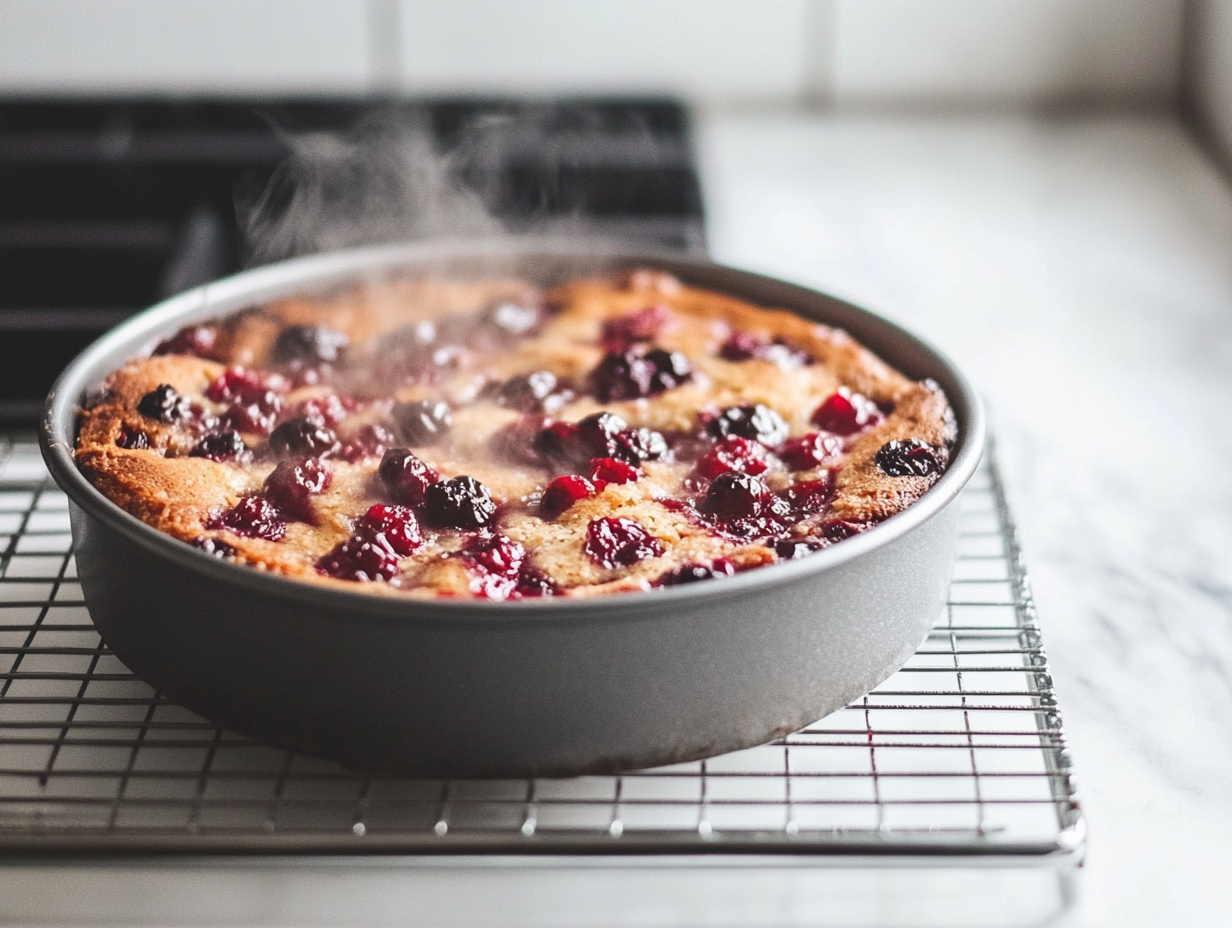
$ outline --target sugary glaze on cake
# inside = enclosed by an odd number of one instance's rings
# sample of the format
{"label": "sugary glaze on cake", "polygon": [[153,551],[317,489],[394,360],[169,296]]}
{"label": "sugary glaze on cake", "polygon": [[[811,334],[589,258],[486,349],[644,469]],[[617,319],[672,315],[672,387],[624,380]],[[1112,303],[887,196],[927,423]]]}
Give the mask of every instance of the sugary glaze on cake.
{"label": "sugary glaze on cake", "polygon": [[285,300],[188,328],[109,376],[81,413],[76,460],[81,470],[108,498],[147,523],[214,556],[312,582],[391,595],[506,598],[552,595],[591,596],[722,577],[821,550],[890,517],[918,499],[942,474],[956,436],[953,414],[937,384],[907,380],[841,331],[715,293],[687,287],[659,272],[640,271],[614,279],[579,279],[544,292],[516,279],[469,283],[415,278],[360,287],[326,297]]}

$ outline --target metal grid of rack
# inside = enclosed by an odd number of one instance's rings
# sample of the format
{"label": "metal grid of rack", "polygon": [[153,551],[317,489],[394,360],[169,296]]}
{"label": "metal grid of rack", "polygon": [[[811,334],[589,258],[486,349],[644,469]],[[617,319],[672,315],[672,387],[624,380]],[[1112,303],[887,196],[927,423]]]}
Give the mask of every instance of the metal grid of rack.
{"label": "metal grid of rack", "polygon": [[903,669],[857,702],[778,742],[702,761],[614,776],[524,780],[418,780],[352,771],[330,762],[266,746],[221,728],[166,700],[127,670],[101,641],[86,610],[73,562],[66,498],[50,481],[33,444],[0,441],[0,850],[101,849],[373,851],[673,851],[949,853],[1075,856],[1082,850],[1082,820],[1060,718],[1029,589],[994,462],[988,461],[964,494],[958,560],[949,602],[931,634]]}

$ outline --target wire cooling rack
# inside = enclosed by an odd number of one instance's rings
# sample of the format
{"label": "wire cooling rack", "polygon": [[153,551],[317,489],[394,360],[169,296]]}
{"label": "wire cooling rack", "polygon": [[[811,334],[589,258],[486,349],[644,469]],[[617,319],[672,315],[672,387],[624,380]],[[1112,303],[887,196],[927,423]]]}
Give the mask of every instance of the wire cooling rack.
{"label": "wire cooling rack", "polygon": [[66,499],[50,480],[32,443],[0,440],[0,850],[360,851],[660,852],[767,851],[992,854],[1075,858],[1082,850],[1083,825],[1068,752],[1030,593],[994,462],[988,461],[963,495],[958,559],[949,601],[930,636],[904,668],[863,698],[781,741],[703,761],[609,776],[563,779],[417,780],[351,771],[333,763],[264,745],[228,731],[161,697],[111,654],[90,620],[76,576]]}

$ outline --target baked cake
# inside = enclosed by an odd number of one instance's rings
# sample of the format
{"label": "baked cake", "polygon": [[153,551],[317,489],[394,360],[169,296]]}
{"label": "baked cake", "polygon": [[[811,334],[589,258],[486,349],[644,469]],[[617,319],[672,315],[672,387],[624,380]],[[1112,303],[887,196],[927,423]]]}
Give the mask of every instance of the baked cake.
{"label": "baked cake", "polygon": [[918,499],[942,474],[957,434],[953,414],[937,383],[910,381],[839,330],[643,270],[616,278],[578,279],[544,292],[520,280],[457,281],[409,279],[277,302],[186,328],[108,377],[82,409],[75,460],[98,490],[136,517],[208,555],[320,584],[390,595],[501,599],[600,595],[716,579],[814,553],[893,516]]}

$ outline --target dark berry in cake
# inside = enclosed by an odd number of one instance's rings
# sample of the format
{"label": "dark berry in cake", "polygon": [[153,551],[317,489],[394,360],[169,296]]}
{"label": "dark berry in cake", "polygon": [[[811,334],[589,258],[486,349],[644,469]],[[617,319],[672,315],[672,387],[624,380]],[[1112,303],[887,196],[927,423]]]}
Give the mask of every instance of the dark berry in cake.
{"label": "dark berry in cake", "polygon": [[410,554],[423,543],[423,536],[417,519],[413,511],[406,506],[377,504],[370,507],[366,513],[356,522],[355,536],[370,541],[378,541],[386,545],[396,553],[403,556]]}
{"label": "dark berry in cake", "polygon": [[639,523],[631,519],[620,517],[606,517],[592,520],[587,527],[587,539],[584,545],[584,551],[591,560],[608,569],[616,569],[622,566],[629,566],[646,559],[662,555],[664,551],[662,544]]}
{"label": "dark berry in cake", "polygon": [[765,484],[755,476],[742,473],[724,473],[715,479],[708,490],[704,502],[704,510],[722,522],[736,522],[755,518],[761,515],[771,501],[771,495]]}
{"label": "dark berry in cake", "polygon": [[667,308],[659,305],[653,305],[632,313],[608,320],[603,325],[600,338],[600,345],[608,352],[625,352],[635,344],[652,341],[660,332],[668,321],[669,315]]}
{"label": "dark berry in cake", "polygon": [[452,428],[453,422],[452,412],[447,402],[436,400],[422,400],[396,404],[393,409],[391,415],[398,433],[406,444],[412,447],[424,447],[437,444],[444,440]]}
{"label": "dark berry in cake", "polygon": [[759,442],[733,435],[721,439],[700,458],[696,465],[697,472],[706,478],[713,479],[725,473],[735,472],[758,475],[766,471],[769,465],[767,449]]}
{"label": "dark berry in cake", "polygon": [[789,504],[792,516],[796,521],[823,511],[832,493],[833,488],[831,482],[825,479],[794,483],[781,491],[780,498]]}
{"label": "dark berry in cake", "polygon": [[270,499],[260,494],[242,498],[233,508],[217,514],[210,520],[210,528],[226,528],[238,535],[263,539],[277,542],[285,536],[286,524],[281,511]]}
{"label": "dark berry in cake", "polygon": [[309,458],[301,460],[286,460],[280,463],[266,479],[264,486],[265,494],[286,516],[315,525],[316,519],[311,500],[312,496],[318,495],[328,488],[332,480],[332,473],[323,466],[317,458]]}
{"label": "dark berry in cake", "polygon": [[866,526],[848,521],[837,519],[828,519],[822,523],[821,530],[822,537],[830,544],[852,537],[862,532]]}
{"label": "dark berry in cake", "polygon": [[757,333],[745,331],[738,331],[732,333],[720,348],[719,353],[723,359],[736,362],[754,359],[766,360],[785,368],[799,367],[811,363],[812,359],[808,354],[792,347],[779,340]]}
{"label": "dark berry in cake", "polygon": [[297,325],[285,328],[278,337],[271,350],[271,361],[276,364],[316,365],[322,362],[335,362],[349,344],[349,339],[344,333],[324,325]]}
{"label": "dark berry in cake", "polygon": [[391,448],[385,451],[378,469],[379,478],[394,499],[399,502],[417,508],[423,506],[427,489],[441,479],[436,471],[406,448]]}
{"label": "dark berry in cake", "polygon": [[559,591],[553,580],[542,571],[528,564],[524,563],[518,575],[516,585],[510,598],[537,598],[557,595]]}
{"label": "dark berry in cake", "polygon": [[726,578],[735,575],[735,566],[727,558],[718,558],[709,565],[697,563],[689,563],[664,573],[655,581],[655,585],[662,586],[673,586],[693,583],[706,580]]}
{"label": "dark berry in cake", "polygon": [[596,487],[586,478],[575,475],[565,475],[552,480],[545,489],[540,505],[544,518],[554,518],[564,512],[577,501],[595,495]]}
{"label": "dark berry in cake", "polygon": [[918,438],[911,438],[906,440],[892,440],[883,445],[875,454],[875,462],[881,471],[891,477],[901,477],[908,476],[927,477],[939,473],[942,469],[942,463],[937,450]]}
{"label": "dark berry in cake", "polygon": [[789,431],[787,424],[781,415],[774,410],[762,404],[753,404],[726,408],[707,423],[707,430],[716,437],[735,436],[757,441],[768,446],[778,445],[786,439]]}
{"label": "dark berry in cake", "polygon": [[174,336],[159,343],[152,353],[156,355],[182,354],[205,358],[210,356],[217,342],[217,332],[213,327],[206,325],[189,325],[179,330]]}
{"label": "dark berry in cake", "polygon": [[876,404],[861,394],[840,386],[838,391],[826,399],[813,413],[811,419],[812,423],[822,429],[835,434],[846,436],[874,426],[881,422],[883,417]]}
{"label": "dark berry in cake", "polygon": [[825,433],[812,432],[799,437],[787,440],[776,451],[777,455],[790,470],[797,471],[810,470],[840,456],[843,450],[842,441],[833,435]]}
{"label": "dark berry in cake", "polygon": [[531,448],[538,462],[557,468],[568,468],[581,458],[592,456],[585,453],[578,425],[564,422],[553,422],[541,428],[535,435],[531,443]]}
{"label": "dark berry in cake", "polygon": [[610,456],[617,451],[617,437],[629,427],[627,421],[622,417],[614,413],[603,411],[585,417],[577,423],[579,439],[586,457]]}
{"label": "dark berry in cake", "polygon": [[827,542],[810,539],[782,539],[774,542],[773,549],[778,557],[782,560],[796,560],[806,557],[827,546]]}
{"label": "dark berry in cake", "polygon": [[226,429],[205,435],[188,453],[193,457],[202,457],[215,462],[247,459],[251,456],[249,450],[240,434],[235,429]]}
{"label": "dark berry in cake", "polygon": [[337,436],[332,430],[319,420],[303,417],[297,417],[283,422],[274,429],[269,439],[270,449],[276,458],[281,459],[292,457],[318,457],[330,454],[339,447]]}
{"label": "dark berry in cake", "polygon": [[608,353],[592,373],[591,380],[595,394],[600,399],[606,401],[638,398],[657,394],[681,385],[692,378],[692,365],[681,352],[658,348],[647,351],[633,350]]}
{"label": "dark berry in cake", "polygon": [[497,507],[488,488],[472,477],[464,475],[435,483],[427,488],[424,499],[424,514],[434,526],[465,529],[483,527],[490,523],[496,513]]}
{"label": "dark berry in cake", "polygon": [[188,398],[179,394],[170,384],[161,384],[142,398],[137,405],[137,411],[143,416],[167,424],[174,424],[186,421],[193,417],[193,410]]}
{"label": "dark berry in cake", "polygon": [[200,536],[192,541],[192,545],[205,553],[217,558],[222,559],[233,557],[236,553],[235,547],[224,541],[206,536]]}
{"label": "dark berry in cake", "polygon": [[592,480],[618,484],[623,484],[637,481],[640,475],[638,469],[625,462],[609,457],[595,457],[589,463],[589,474]]}
{"label": "dark berry in cake", "polygon": [[645,428],[627,428],[619,431],[612,441],[610,455],[633,465],[639,465],[644,462],[664,459],[668,458],[670,449],[663,435],[658,432]]}
{"label": "dark berry in cake", "polygon": [[121,448],[128,449],[146,449],[150,447],[148,434],[143,431],[123,425],[120,430],[116,440],[116,445]]}
{"label": "dark berry in cake", "polygon": [[541,370],[511,378],[502,385],[497,396],[497,401],[500,405],[527,413],[544,412],[555,412],[571,398],[571,393],[561,389],[557,377],[549,371]]}
{"label": "dark berry in cake", "polygon": [[316,569],[321,573],[338,579],[363,582],[386,581],[397,575],[400,556],[381,540],[371,540],[358,535],[340,543],[329,553],[317,562]]}

